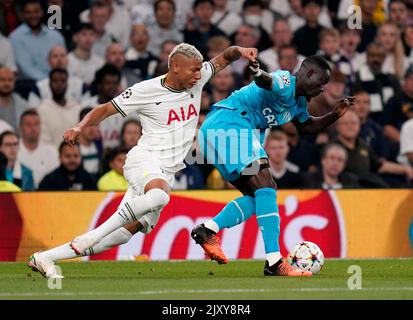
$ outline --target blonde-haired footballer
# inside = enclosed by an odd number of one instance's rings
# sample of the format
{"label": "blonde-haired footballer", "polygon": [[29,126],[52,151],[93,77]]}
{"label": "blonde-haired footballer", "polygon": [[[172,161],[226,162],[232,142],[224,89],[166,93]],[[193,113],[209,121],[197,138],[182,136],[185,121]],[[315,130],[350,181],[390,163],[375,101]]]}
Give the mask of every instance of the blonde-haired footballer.
{"label": "blonde-haired footballer", "polygon": [[128,242],[134,233],[141,231],[148,234],[157,223],[161,209],[168,204],[170,191],[175,173],[185,167],[183,161],[193,141],[196,132],[203,86],[218,72],[234,61],[242,57],[255,63],[258,49],[233,46],[228,48],[210,61],[204,63],[201,53],[192,45],[183,43],[176,46],[170,54],[168,63],[169,69],[167,74],[135,84],[108,103],[100,105],[91,110],[77,126],[64,132],[64,140],[71,145],[76,144],[82,131],[87,127],[97,125],[109,116],[119,113],[123,116],[137,112],[141,121],[143,134],[137,145],[129,151],[124,167],[124,174],[129,186],[124,198],[114,214],[99,227],[76,238],[70,242],[47,251],[34,253],[30,258],[28,264],[33,270],[38,271],[47,278],[62,277],[56,273],[55,261],[100,253],[118,245]]}

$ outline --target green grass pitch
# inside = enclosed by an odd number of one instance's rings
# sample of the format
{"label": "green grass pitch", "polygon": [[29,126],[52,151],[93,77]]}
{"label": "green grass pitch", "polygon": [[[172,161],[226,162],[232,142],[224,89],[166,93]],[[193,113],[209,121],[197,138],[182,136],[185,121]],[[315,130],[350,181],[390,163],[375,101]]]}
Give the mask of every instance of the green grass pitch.
{"label": "green grass pitch", "polygon": [[[232,261],[226,265],[219,265],[211,261],[146,262],[68,262],[59,264],[65,277],[62,281],[62,289],[49,290],[47,281],[38,273],[33,272],[23,263],[0,263],[0,299],[155,299],[159,300],[168,299],[206,300],[211,299],[331,299],[413,299],[413,259],[388,259],[384,260],[326,260],[324,267],[318,275],[308,278],[263,277],[263,261]],[[362,271],[362,290],[348,290],[349,270],[350,265],[359,265]]]}

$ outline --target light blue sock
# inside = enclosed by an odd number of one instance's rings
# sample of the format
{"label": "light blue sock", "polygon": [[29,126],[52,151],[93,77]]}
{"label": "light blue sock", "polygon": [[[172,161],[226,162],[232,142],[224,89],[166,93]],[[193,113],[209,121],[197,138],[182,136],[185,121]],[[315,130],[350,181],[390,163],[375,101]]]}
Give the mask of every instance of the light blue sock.
{"label": "light blue sock", "polygon": [[258,224],[262,234],[265,247],[266,254],[272,253],[280,251],[279,246],[280,223],[280,219],[278,211],[278,206],[276,200],[276,190],[272,188],[263,188],[255,191],[256,215]]}
{"label": "light blue sock", "polygon": [[224,228],[230,228],[243,222],[250,218],[254,214],[255,210],[255,198],[248,196],[244,196],[236,199],[227,204],[220,213],[215,216],[212,220],[217,224],[220,231]]}

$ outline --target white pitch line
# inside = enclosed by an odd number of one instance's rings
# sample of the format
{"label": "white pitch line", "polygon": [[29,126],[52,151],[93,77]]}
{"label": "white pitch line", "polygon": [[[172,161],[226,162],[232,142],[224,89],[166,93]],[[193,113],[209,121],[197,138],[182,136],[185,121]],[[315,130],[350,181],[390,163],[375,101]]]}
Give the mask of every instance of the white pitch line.
{"label": "white pitch line", "polygon": [[413,287],[390,288],[388,287],[383,288],[377,287],[379,288],[365,288],[358,290],[351,290],[347,288],[296,288],[274,289],[223,289],[189,290],[164,290],[142,291],[114,292],[95,292],[91,291],[83,292],[60,292],[56,291],[52,292],[40,292],[38,293],[32,292],[14,293],[0,292],[0,297],[14,297],[23,296],[27,297],[38,296],[74,296],[87,295],[94,296],[92,295],[103,296],[123,296],[146,295],[181,294],[186,293],[191,294],[220,293],[258,293],[275,292],[273,293],[282,292],[343,292],[347,291],[350,292],[373,291],[413,291]]}

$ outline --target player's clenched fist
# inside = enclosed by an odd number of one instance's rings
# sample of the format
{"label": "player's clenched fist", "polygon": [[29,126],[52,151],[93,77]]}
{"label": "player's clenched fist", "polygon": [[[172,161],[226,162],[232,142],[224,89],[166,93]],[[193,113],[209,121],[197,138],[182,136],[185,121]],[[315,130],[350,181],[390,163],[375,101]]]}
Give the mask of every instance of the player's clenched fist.
{"label": "player's clenched fist", "polygon": [[255,48],[246,48],[240,47],[239,49],[242,57],[243,57],[253,62],[255,61],[258,55],[258,50]]}
{"label": "player's clenched fist", "polygon": [[71,145],[73,145],[77,143],[78,141],[80,136],[81,130],[79,127],[76,127],[66,130],[63,136],[65,142]]}
{"label": "player's clenched fist", "polygon": [[333,113],[337,114],[339,118],[340,117],[343,116],[350,106],[354,105],[354,101],[355,97],[353,96],[346,96],[348,97],[344,97],[338,100],[336,105],[334,109],[333,108]]}

